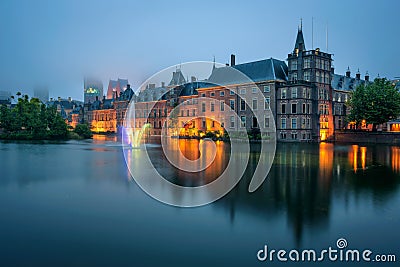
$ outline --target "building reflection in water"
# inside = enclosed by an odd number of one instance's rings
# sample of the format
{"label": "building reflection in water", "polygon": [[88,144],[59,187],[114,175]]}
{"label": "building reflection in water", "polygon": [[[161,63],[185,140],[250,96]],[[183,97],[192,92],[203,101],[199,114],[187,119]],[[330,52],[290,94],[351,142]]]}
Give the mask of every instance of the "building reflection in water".
{"label": "building reflection in water", "polygon": [[[239,215],[251,216],[258,220],[264,220],[266,224],[275,218],[279,218],[287,221],[288,230],[293,233],[294,240],[300,247],[305,231],[312,228],[312,232],[325,231],[329,230],[329,222],[333,216],[331,206],[337,202],[344,203],[360,198],[361,193],[364,197],[363,201],[372,202],[366,198],[378,199],[383,202],[389,201],[392,194],[399,185],[400,159],[400,147],[344,145],[337,145],[328,143],[318,144],[278,144],[273,164],[267,178],[261,187],[253,193],[248,192],[249,183],[258,164],[264,164],[259,162],[260,154],[256,144],[253,145],[245,174],[236,187],[223,198],[215,203],[214,207],[225,209],[229,214],[230,221],[233,225]],[[220,175],[225,169],[228,163],[230,155],[230,145],[222,142],[217,142],[215,160],[203,173],[190,173],[179,170],[169,165],[160,148],[148,150],[152,163],[164,177],[177,184],[189,186],[197,186],[208,183]],[[177,140],[171,149],[177,149],[188,159],[194,160],[200,157],[199,140]],[[131,163],[140,169],[140,163]],[[346,204],[341,208],[346,210]],[[238,157],[245,156],[238,153]]]}
{"label": "building reflection in water", "polygon": [[399,173],[400,171],[400,147],[391,147],[391,163],[392,169],[395,173]]}
{"label": "building reflection in water", "polygon": [[354,173],[358,173],[356,172],[361,169],[365,171],[367,167],[367,147],[363,146],[353,145],[349,149],[348,157],[350,165],[352,166]]}

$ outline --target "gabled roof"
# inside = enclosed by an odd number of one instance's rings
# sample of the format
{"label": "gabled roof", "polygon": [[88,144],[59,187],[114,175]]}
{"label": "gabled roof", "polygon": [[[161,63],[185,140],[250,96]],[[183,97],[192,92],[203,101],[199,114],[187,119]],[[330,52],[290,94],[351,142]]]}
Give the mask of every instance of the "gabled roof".
{"label": "gabled roof", "polygon": [[177,69],[173,74],[172,78],[169,84],[169,86],[181,85],[182,84],[186,83],[186,81],[180,69]]}
{"label": "gabled roof", "polygon": [[333,74],[332,78],[331,85],[334,90],[351,91],[355,89],[358,85],[363,84],[365,84],[366,81],[361,79],[357,79],[352,77],[348,77],[344,75],[334,74]]}
{"label": "gabled roof", "polygon": [[266,81],[275,80],[279,80],[286,81],[288,69],[286,63],[283,61],[272,58],[253,62],[239,64],[231,67],[227,66],[226,67],[214,68],[208,80],[207,81],[214,84],[223,85],[249,82],[249,79],[254,82]]}

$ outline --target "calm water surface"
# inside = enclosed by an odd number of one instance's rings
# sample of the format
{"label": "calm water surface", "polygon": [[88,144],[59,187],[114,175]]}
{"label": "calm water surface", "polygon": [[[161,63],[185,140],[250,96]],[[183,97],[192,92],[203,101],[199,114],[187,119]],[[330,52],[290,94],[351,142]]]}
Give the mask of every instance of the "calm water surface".
{"label": "calm water surface", "polygon": [[[252,153],[245,177],[227,196],[212,204],[198,208],[184,209],[164,205],[146,195],[132,180],[126,167],[120,143],[115,140],[96,138],[95,140],[37,144],[27,143],[0,143],[0,266],[264,266],[269,265],[290,266],[308,266],[313,264],[257,262],[256,254],[265,244],[274,249],[310,248],[319,249],[334,247],[338,238],[345,237],[350,248],[370,249],[377,253],[397,254],[400,259],[400,148],[391,146],[363,146],[320,144],[279,144],[271,171],[261,188],[251,194],[247,192],[249,178],[257,163],[257,152]],[[160,149],[156,147],[152,150],[154,160],[176,183],[195,185],[208,182],[210,175],[195,177],[165,166],[163,157],[159,155]],[[223,170],[230,153],[229,147],[222,145],[216,163],[210,167],[209,173],[217,174]],[[196,157],[193,142],[184,146],[189,158]],[[381,266],[397,266],[386,263]],[[354,265],[343,263],[336,266]]]}

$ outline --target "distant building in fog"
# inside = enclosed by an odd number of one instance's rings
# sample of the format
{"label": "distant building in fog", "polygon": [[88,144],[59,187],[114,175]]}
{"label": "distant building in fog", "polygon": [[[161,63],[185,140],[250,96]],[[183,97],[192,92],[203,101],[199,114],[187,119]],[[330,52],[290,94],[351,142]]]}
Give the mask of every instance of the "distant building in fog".
{"label": "distant building in fog", "polygon": [[128,83],[129,83],[127,79],[119,79],[118,77],[118,80],[110,80],[109,83],[107,93],[107,99],[114,99],[119,97],[122,91],[123,93],[127,88]]}
{"label": "distant building in fog", "polygon": [[47,103],[49,100],[49,92],[47,88],[39,87],[41,88],[35,88],[34,91],[34,98],[38,98],[42,103]]}
{"label": "distant building in fog", "polygon": [[92,102],[90,103],[92,103],[97,100],[103,98],[103,85],[102,81],[97,79],[85,78],[84,81],[84,103]]}

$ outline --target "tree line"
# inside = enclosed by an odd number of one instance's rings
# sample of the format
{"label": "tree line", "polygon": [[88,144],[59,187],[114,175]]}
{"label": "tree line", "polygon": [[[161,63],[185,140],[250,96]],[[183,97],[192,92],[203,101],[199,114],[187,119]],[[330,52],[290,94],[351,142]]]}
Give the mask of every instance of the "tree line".
{"label": "tree line", "polygon": [[[41,100],[34,98],[29,99],[29,95],[22,95],[18,91],[17,96],[18,98],[17,103],[12,109],[3,104],[0,108],[0,129],[2,129],[0,136],[1,139],[41,140],[60,140],[70,138],[70,135],[67,124],[54,106],[47,106],[39,101]],[[79,132],[78,135],[82,136],[82,138],[90,138],[92,134],[87,132],[88,128],[87,125],[77,127]],[[85,136],[81,135],[85,132]]]}
{"label": "tree line", "polygon": [[347,104],[350,110],[350,112],[347,117],[348,122],[354,122],[359,126],[364,120],[366,124],[373,124],[373,130],[376,130],[377,126],[399,117],[400,115],[400,92],[391,82],[385,78],[376,78],[373,83],[362,84],[358,85],[355,90],[350,93],[350,98]]}

